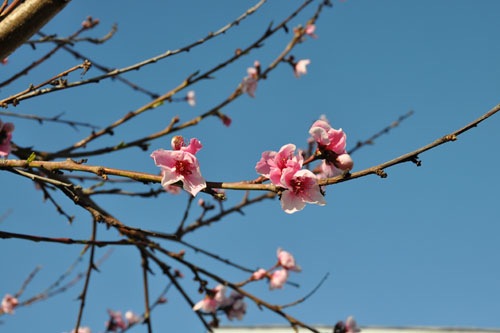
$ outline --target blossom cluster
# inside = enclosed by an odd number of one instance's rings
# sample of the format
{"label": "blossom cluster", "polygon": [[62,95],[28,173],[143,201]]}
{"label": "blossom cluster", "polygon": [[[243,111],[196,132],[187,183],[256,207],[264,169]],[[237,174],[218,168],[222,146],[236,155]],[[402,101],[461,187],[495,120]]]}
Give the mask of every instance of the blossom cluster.
{"label": "blossom cluster", "polygon": [[352,160],[346,150],[346,136],[342,129],[337,130],[332,128],[326,120],[317,120],[310,128],[309,133],[318,146],[316,156],[323,160],[321,167],[321,171],[318,175],[307,169],[303,169],[304,159],[300,152],[296,153],[296,146],[290,143],[281,147],[279,151],[266,151],[262,153],[261,158],[257,163],[255,168],[257,172],[270,180],[272,184],[284,189],[281,195],[281,201],[282,209],[287,213],[293,213],[302,210],[306,203],[321,205],[326,204],[322,190],[318,184],[318,179],[335,176],[352,169],[353,165]]}
{"label": "blossom cluster", "polygon": [[200,310],[206,313],[215,313],[219,310],[224,312],[229,320],[237,319],[241,320],[245,314],[247,305],[243,300],[244,296],[235,291],[231,291],[230,295],[226,297],[226,287],[222,285],[218,285],[213,289],[207,290],[205,297],[193,306],[193,310],[196,311]]}
{"label": "blossom cluster", "polygon": [[282,288],[287,281],[288,277],[290,271],[300,272],[301,270],[300,266],[296,264],[295,259],[292,254],[279,248],[278,247],[277,254],[278,261],[269,271],[261,268],[254,272],[250,278],[251,282],[252,281],[260,280],[265,278],[269,279],[269,288],[272,289]]}
{"label": "blossom cluster", "polygon": [[3,123],[0,119],[0,157],[4,157],[5,158],[10,154],[11,150],[11,145],[12,133],[14,130],[14,124],[9,122],[5,123]]}
{"label": "blossom cluster", "polygon": [[[254,99],[255,96],[255,92],[257,88],[257,84],[259,79],[261,75],[261,66],[260,62],[256,60],[253,67],[247,68],[247,76],[243,78],[240,86],[242,92],[247,94]],[[303,59],[295,61],[293,56],[291,56],[286,60],[282,60],[289,63],[293,69],[295,77],[299,78],[301,76],[307,74],[307,66],[311,63],[310,59]],[[313,24],[308,24],[303,30],[304,34],[313,38],[319,38],[315,33],[316,26]]]}

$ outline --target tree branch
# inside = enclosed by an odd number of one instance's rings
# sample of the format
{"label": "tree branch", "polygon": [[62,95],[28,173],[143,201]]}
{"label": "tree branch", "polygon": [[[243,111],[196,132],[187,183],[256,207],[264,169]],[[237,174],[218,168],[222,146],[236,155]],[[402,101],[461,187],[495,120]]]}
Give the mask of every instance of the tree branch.
{"label": "tree branch", "polygon": [[69,0],[26,0],[20,4],[9,14],[4,17],[0,17],[0,44],[2,47],[0,50],[0,59],[4,59],[31,37],[47,23],[60,11],[69,3]]}

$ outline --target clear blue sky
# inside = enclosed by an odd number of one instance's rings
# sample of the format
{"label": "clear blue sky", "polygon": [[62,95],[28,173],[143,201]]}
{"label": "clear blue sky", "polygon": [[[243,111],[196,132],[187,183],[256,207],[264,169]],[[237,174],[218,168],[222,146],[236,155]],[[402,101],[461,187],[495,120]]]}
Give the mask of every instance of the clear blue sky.
{"label": "clear blue sky", "polygon": [[[277,304],[289,303],[311,291],[326,273],[331,274],[318,292],[289,312],[309,324],[332,324],[353,314],[361,325],[414,326],[466,326],[500,328],[500,231],[498,207],[500,120],[497,115],[453,142],[421,155],[422,167],[406,164],[386,170],[389,178],[367,177],[327,188],[326,207],[307,206],[304,211],[289,216],[280,210],[279,201],[270,201],[245,209],[245,216],[232,216],[207,229],[192,234],[185,240],[249,267],[273,265],[277,246],[292,252],[304,271],[290,277],[301,286],[269,292],[264,282],[248,289]],[[377,132],[411,109],[415,114],[391,132],[353,155],[356,172],[414,150],[472,121],[500,102],[499,1],[344,1],[324,11],[317,23],[317,39],[309,39],[292,51],[296,58],[311,58],[308,74],[297,80],[286,63],[259,84],[255,100],[244,95],[224,110],[234,121],[228,129],[214,118],[182,133],[185,137],[198,137],[205,146],[198,155],[204,177],[213,181],[236,181],[256,178],[254,167],[263,150],[276,150],[289,142],[305,148],[310,124],[322,114],[347,133],[349,147]],[[70,35],[88,14],[102,21],[95,34],[103,36],[116,21],[119,31],[109,42],[98,47],[82,43],[77,49],[97,62],[113,68],[127,66],[198,39],[228,23],[255,2],[223,1],[130,2],[85,0],[72,2],[43,32]],[[125,75],[154,92],[165,93],[194,71],[206,71],[261,35],[271,20],[277,23],[301,2],[277,0],[264,5],[260,11],[225,36],[193,51]],[[58,237],[89,238],[90,216],[56,193],[66,210],[77,217],[71,226],[42,197],[31,182],[1,171],[2,202],[0,212],[12,211],[0,225],[1,230]],[[89,148],[138,138],[163,128],[174,114],[185,121],[213,107],[231,93],[255,59],[269,65],[290,39],[282,31],[258,50],[210,80],[194,86],[199,101],[194,109],[180,102],[162,106]],[[107,81],[22,102],[15,111],[51,116],[65,111],[65,117],[104,126],[146,103],[150,99],[116,82]],[[137,251],[118,248],[93,277],[83,321],[94,332],[103,332],[107,309],[143,311],[140,260]],[[23,295],[30,296],[46,288],[74,261],[82,247],[0,240],[2,274],[0,294],[15,293],[36,264],[44,267]],[[81,283],[62,295],[18,310],[14,316],[2,316],[2,332],[69,332],[75,323],[79,304],[76,299],[82,288]],[[96,200],[126,224],[146,229],[170,232],[181,218],[187,195],[164,196],[151,200],[99,196]],[[40,125],[16,119],[15,143],[41,150],[58,149],[87,135],[87,129],[74,130],[57,124]],[[154,332],[201,332],[205,329],[174,290],[167,295],[169,302],[152,313]],[[170,137],[154,141],[149,152],[131,149],[113,156],[90,157],[89,164],[157,173],[149,154],[153,149],[169,147]],[[2,98],[78,63],[63,52],[27,77],[0,91]],[[27,45],[11,56],[8,65],[0,67],[1,79],[32,62],[35,54]],[[249,303],[247,315],[241,325],[286,324],[282,319]],[[219,272],[232,281],[242,281],[246,275],[201,256],[187,252],[199,265]],[[151,297],[161,291],[166,280],[156,267]],[[312,6],[288,26],[304,24],[313,12]],[[228,191],[228,204],[240,201],[242,193]],[[117,235],[102,228],[97,235],[101,239],[114,239]],[[183,268],[186,278],[181,282],[187,289],[193,276]],[[195,289],[188,289],[193,299],[199,299]],[[145,332],[143,326],[130,332]],[[93,69],[88,76],[99,74]]]}

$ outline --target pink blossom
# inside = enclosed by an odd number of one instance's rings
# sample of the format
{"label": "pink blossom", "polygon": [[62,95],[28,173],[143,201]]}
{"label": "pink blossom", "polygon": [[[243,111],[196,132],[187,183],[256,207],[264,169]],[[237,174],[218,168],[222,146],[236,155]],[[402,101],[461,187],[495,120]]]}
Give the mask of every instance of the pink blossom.
{"label": "pink blossom", "polygon": [[306,66],[310,64],[310,60],[308,59],[302,59],[297,62],[294,67],[294,73],[297,78],[303,75],[307,74],[307,70]]}
{"label": "pink blossom", "polygon": [[350,171],[353,167],[353,161],[349,154],[346,151],[346,135],[342,129],[333,129],[326,120],[317,120],[310,128],[309,132],[318,145],[318,150],[323,153],[326,160],[322,166],[324,176],[331,177],[341,174],[345,171]]}
{"label": "pink blossom", "polygon": [[5,123],[3,123],[0,119],[0,156],[5,158],[10,154],[11,150],[11,145],[12,133],[14,130],[14,124],[9,122]]}
{"label": "pink blossom", "polygon": [[305,34],[313,38],[317,38],[319,37],[315,34],[316,26],[313,24],[307,24],[305,28]]}
{"label": "pink blossom", "polygon": [[255,168],[257,173],[269,178],[269,175],[271,170],[271,166],[270,162],[274,159],[277,153],[276,151],[266,151],[261,154],[261,158],[257,163]]}
{"label": "pink blossom", "polygon": [[124,320],[120,311],[116,311],[108,310],[108,313],[110,317],[109,321],[106,322],[106,328],[108,331],[117,332],[119,328],[120,329],[122,330],[127,328],[127,326]]}
{"label": "pink blossom", "polygon": [[213,289],[208,291],[204,299],[196,303],[193,307],[194,311],[202,310],[203,312],[210,313],[215,313],[219,307],[226,301],[225,293],[226,289],[223,285],[219,285]]}
{"label": "pink blossom", "polygon": [[194,155],[200,150],[201,150],[202,146],[201,142],[198,139],[194,138],[190,139],[190,141],[188,145],[186,145],[183,137],[181,136],[174,136],[171,141],[171,145],[173,150],[179,150],[188,152]]}
{"label": "pink blossom", "polygon": [[281,183],[287,190],[282,193],[281,198],[281,202],[282,208],[285,212],[290,214],[302,210],[305,206],[306,203],[311,203],[319,205],[325,205],[326,202],[320,190],[320,188],[317,182],[317,176],[309,170],[304,169],[302,170],[298,170],[294,168],[285,168],[281,178]]}
{"label": "pink blossom", "polygon": [[182,181],[184,190],[195,196],[200,191],[206,188],[206,183],[203,177],[202,177],[197,158],[191,153],[183,150],[172,150],[157,149],[150,155],[154,160],[155,164],[161,168],[163,177],[161,183],[164,188],[177,182]]}
{"label": "pink blossom", "polygon": [[292,144],[288,144],[283,146],[282,146],[278,152],[270,151],[263,152],[261,158],[256,165],[256,171],[262,175],[269,178],[274,185],[281,185],[281,181],[282,171],[287,168],[301,169],[303,162],[303,156],[299,154],[295,154],[296,146]]}
{"label": "pink blossom", "polygon": [[335,164],[339,169],[344,170],[351,170],[353,167],[353,161],[349,154],[345,153],[340,155],[339,155],[336,157]]}
{"label": "pink blossom", "polygon": [[10,314],[14,314],[14,309],[18,306],[19,302],[17,298],[9,294],[6,294],[3,299],[1,303],[1,309],[3,312],[4,313]]}
{"label": "pink blossom", "polygon": [[141,317],[136,314],[135,313],[131,311],[127,311],[125,314],[125,317],[128,323],[128,326],[134,325],[141,322],[142,321]]}
{"label": "pink blossom", "polygon": [[192,90],[187,93],[186,98],[187,103],[191,106],[194,107],[196,104],[195,92]]}
{"label": "pink blossom", "polygon": [[247,74],[248,74],[243,80],[241,84],[241,88],[243,93],[247,93],[250,97],[255,97],[255,92],[257,88],[257,85],[260,72],[260,63],[257,61],[254,62],[254,67],[249,67],[247,70]]}
{"label": "pink blossom", "polygon": [[284,269],[280,269],[273,272],[270,279],[269,284],[270,289],[282,288],[285,283],[286,283],[288,276],[288,270]]}
{"label": "pink blossom", "polygon": [[320,165],[320,168],[321,172],[317,175],[319,179],[320,178],[326,178],[335,177],[340,175],[343,174],[343,171],[335,166],[333,163],[325,160],[324,159]]}
{"label": "pink blossom", "polygon": [[8,62],[8,57],[5,58],[0,61],[0,62],[2,65],[6,65]]}
{"label": "pink blossom", "polygon": [[294,257],[289,252],[285,251],[280,248],[278,248],[277,253],[278,260],[278,264],[282,267],[288,270],[297,271],[295,272],[300,272],[301,270],[300,266],[296,265]]}
{"label": "pink blossom", "polygon": [[230,295],[221,306],[226,314],[228,319],[232,320],[235,318],[241,321],[246,313],[247,304],[243,300],[244,296],[237,292],[232,291]]}
{"label": "pink blossom", "polygon": [[267,271],[265,269],[261,268],[260,268],[251,275],[250,280],[260,280],[266,277],[267,275]]}
{"label": "pink blossom", "polygon": [[346,147],[346,135],[341,128],[337,130],[331,127],[327,121],[322,120],[318,120],[314,122],[309,131],[310,134],[318,144],[319,150],[329,150],[334,152],[339,155],[344,154]]}

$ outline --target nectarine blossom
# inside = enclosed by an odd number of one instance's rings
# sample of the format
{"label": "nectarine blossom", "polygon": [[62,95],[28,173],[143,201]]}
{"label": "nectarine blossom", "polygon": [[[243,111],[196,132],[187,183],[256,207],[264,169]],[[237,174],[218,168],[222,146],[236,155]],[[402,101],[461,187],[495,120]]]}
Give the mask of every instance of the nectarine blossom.
{"label": "nectarine blossom", "polygon": [[202,144],[201,143],[198,139],[194,138],[190,139],[190,141],[188,145],[185,144],[184,139],[182,136],[174,136],[171,141],[171,145],[173,150],[180,150],[188,152],[194,155],[202,148]]}
{"label": "nectarine blossom", "polygon": [[255,97],[255,92],[257,88],[257,85],[260,72],[260,62],[256,61],[254,63],[254,67],[249,67],[247,70],[247,74],[248,74],[243,80],[241,84],[241,88],[243,93],[247,93],[250,97]]}
{"label": "nectarine blossom", "polygon": [[302,59],[297,62],[294,67],[294,74],[297,78],[303,75],[307,74],[307,70],[306,66],[310,64],[310,60],[308,59]]}
{"label": "nectarine blossom", "polygon": [[353,161],[349,154],[346,151],[346,135],[342,129],[333,129],[326,120],[317,120],[311,127],[309,131],[313,139],[317,142],[318,150],[323,156],[324,160],[321,166],[322,172],[322,176],[327,177],[331,177],[339,175],[346,171],[353,169]]}
{"label": "nectarine blossom", "polygon": [[9,122],[5,123],[3,123],[0,119],[0,156],[2,157],[6,157],[10,154],[11,150],[11,145],[12,133],[14,129],[14,124]]}
{"label": "nectarine blossom", "polygon": [[292,144],[289,144],[282,146],[278,152],[272,151],[266,151],[262,153],[261,158],[256,165],[256,169],[257,173],[269,178],[274,185],[281,185],[281,178],[282,172],[285,168],[290,167],[300,169],[303,163],[303,157],[299,154],[295,155],[296,146]]}
{"label": "nectarine blossom", "polygon": [[171,185],[182,180],[184,190],[194,196],[206,187],[206,183],[201,174],[198,161],[194,154],[202,147],[198,140],[192,139],[189,145],[185,147],[181,144],[179,147],[177,142],[172,144],[177,150],[169,150],[159,149],[154,151],[151,155],[156,165],[161,168],[163,179],[162,177],[161,185],[167,190],[169,185]]}
{"label": "nectarine blossom", "polygon": [[341,128],[337,130],[331,127],[327,121],[323,120],[318,120],[314,122],[309,131],[310,134],[317,143],[320,150],[329,150],[334,152],[339,155],[345,153],[346,145],[346,135]]}
{"label": "nectarine blossom", "polygon": [[316,175],[309,170],[305,169],[298,170],[295,168],[287,168],[283,170],[281,178],[281,185],[288,190],[282,192],[281,203],[282,208],[285,212],[290,214],[302,210],[305,206],[306,203],[310,203],[320,205],[325,205],[326,202],[318,184]]}
{"label": "nectarine blossom", "polygon": [[295,262],[293,255],[288,252],[283,250],[280,248],[278,248],[277,253],[278,260],[278,264],[282,267],[288,270],[297,271],[295,272],[300,272],[301,270],[300,266],[298,266]]}
{"label": "nectarine blossom", "polygon": [[251,275],[250,280],[260,280],[266,277],[267,275],[267,271],[265,269],[261,268],[260,268]]}
{"label": "nectarine blossom", "polygon": [[207,291],[205,298],[200,301],[193,306],[194,311],[202,310],[203,312],[210,313],[215,313],[220,306],[227,300],[225,295],[226,289],[223,285],[219,285],[212,289]]}
{"label": "nectarine blossom", "polygon": [[319,37],[315,34],[316,26],[313,24],[307,24],[305,28],[305,34],[313,38],[317,38]]}
{"label": "nectarine blossom", "polygon": [[131,326],[140,323],[142,320],[140,316],[131,311],[127,311],[125,314],[125,319],[127,320],[128,324],[128,326]]}
{"label": "nectarine blossom", "polygon": [[14,309],[18,306],[19,302],[17,298],[9,294],[6,294],[2,300],[1,305],[1,311],[2,309],[3,313],[12,314],[14,313]]}
{"label": "nectarine blossom", "polygon": [[269,288],[272,289],[282,288],[285,283],[286,283],[288,276],[288,270],[284,269],[278,269],[280,270],[275,270],[271,275],[269,283]]}

